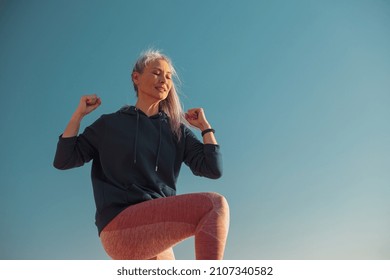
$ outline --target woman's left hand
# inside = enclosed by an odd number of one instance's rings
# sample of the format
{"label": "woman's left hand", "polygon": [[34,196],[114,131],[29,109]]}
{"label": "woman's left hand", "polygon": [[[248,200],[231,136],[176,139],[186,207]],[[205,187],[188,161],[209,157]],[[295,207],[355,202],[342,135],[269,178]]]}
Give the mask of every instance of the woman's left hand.
{"label": "woman's left hand", "polygon": [[194,109],[189,109],[185,114],[185,119],[192,125],[196,127],[202,131],[211,127],[206,118],[205,115],[203,108],[192,108]]}

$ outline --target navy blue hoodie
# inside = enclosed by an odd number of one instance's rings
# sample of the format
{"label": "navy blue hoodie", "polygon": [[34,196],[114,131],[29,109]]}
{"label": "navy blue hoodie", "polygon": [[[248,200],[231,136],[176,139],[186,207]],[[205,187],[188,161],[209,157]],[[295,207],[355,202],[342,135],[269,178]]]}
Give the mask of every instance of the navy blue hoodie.
{"label": "navy blue hoodie", "polygon": [[216,179],[222,175],[222,163],[218,145],[201,143],[195,136],[190,129],[183,125],[181,127],[182,136],[180,140],[172,133],[168,116],[163,112],[149,117],[140,110],[133,106],[127,106],[114,113],[103,115],[78,136],[66,138],[59,137],[54,162],[56,168],[63,170],[81,166],[93,159],[91,175],[96,208],[96,224],[99,235],[105,226],[118,214],[128,206],[148,200],[164,197],[176,195],[176,184],[182,162],[189,166],[195,175]]}

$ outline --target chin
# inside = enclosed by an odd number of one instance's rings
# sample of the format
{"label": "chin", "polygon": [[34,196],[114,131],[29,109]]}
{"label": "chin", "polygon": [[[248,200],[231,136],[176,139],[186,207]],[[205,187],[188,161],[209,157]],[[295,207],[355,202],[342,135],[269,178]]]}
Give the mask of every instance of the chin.
{"label": "chin", "polygon": [[166,93],[162,93],[164,94],[160,94],[160,99],[161,101],[166,99],[168,96],[168,94]]}

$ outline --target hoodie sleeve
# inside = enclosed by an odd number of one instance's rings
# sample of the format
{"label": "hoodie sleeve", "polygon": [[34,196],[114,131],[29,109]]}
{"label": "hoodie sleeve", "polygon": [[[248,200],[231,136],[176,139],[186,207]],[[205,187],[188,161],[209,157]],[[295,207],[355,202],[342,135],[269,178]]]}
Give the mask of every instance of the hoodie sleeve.
{"label": "hoodie sleeve", "polygon": [[64,138],[60,135],[58,140],[57,147],[53,164],[55,168],[63,170],[81,166],[88,162],[92,159],[97,156],[99,148],[100,143],[104,132],[104,122],[103,117],[101,117],[91,125],[85,128],[84,132],[77,136]]}
{"label": "hoodie sleeve", "polygon": [[185,127],[184,131],[185,141],[185,145],[184,160],[185,164],[189,166],[194,175],[206,177],[212,179],[219,179],[222,175],[222,159],[219,145],[211,144],[204,144],[199,141],[191,130]]}

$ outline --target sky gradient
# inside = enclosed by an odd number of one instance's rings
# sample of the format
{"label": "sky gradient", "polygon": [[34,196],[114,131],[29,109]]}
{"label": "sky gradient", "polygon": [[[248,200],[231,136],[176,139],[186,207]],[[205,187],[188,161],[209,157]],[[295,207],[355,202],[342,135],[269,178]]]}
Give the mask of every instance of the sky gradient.
{"label": "sky gradient", "polygon": [[[196,177],[183,165],[178,184],[178,194],[214,190],[228,198],[231,214],[230,230],[225,255],[225,259],[390,259],[390,109],[390,2],[377,0],[283,1],[181,1],[177,0],[119,1],[53,1],[1,0],[0,5],[0,92],[1,96],[0,195],[0,259],[108,259],[100,243],[94,223],[95,210],[90,179],[90,163],[80,168],[64,171],[55,170],[52,164],[57,141],[79,101],[81,95],[95,93],[101,97],[103,105],[84,119],[81,130],[103,114],[116,111],[123,105],[136,103],[129,72],[141,51],[153,46],[171,57],[182,81],[180,88],[185,109],[202,106],[215,131],[224,158],[224,175],[219,181]],[[175,247],[177,259],[194,259],[193,238]]]}

